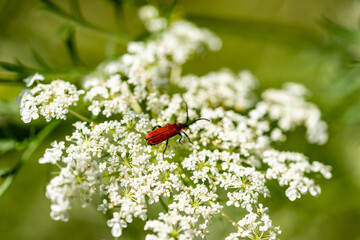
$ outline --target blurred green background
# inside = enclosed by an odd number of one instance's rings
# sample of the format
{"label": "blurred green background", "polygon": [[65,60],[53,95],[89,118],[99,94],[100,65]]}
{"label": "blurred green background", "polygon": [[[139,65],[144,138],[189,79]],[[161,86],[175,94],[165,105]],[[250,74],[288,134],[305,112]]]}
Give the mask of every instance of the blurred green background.
{"label": "blurred green background", "polygon": [[[284,195],[284,190],[275,184],[271,186],[272,197],[264,201],[269,208],[273,224],[281,226],[281,239],[299,240],[304,239],[360,239],[360,74],[359,56],[360,52],[360,1],[348,0],[251,0],[201,0],[163,1],[97,0],[67,1],[53,0],[55,4],[74,16],[87,19],[87,24],[50,10],[39,0],[0,0],[0,117],[0,168],[12,167],[21,160],[22,145],[26,145],[26,140],[41,129],[43,122],[29,125],[23,124],[19,118],[17,105],[14,100],[25,86],[21,80],[27,73],[39,69],[48,69],[43,73],[50,78],[66,78],[76,82],[82,74],[88,72],[101,62],[124,52],[125,46],[114,33],[118,30],[124,31],[134,39],[141,39],[143,30],[135,16],[136,5],[151,3],[159,6],[165,14],[174,9],[187,19],[218,34],[223,41],[223,48],[218,52],[196,57],[185,65],[184,73],[203,74],[226,67],[234,71],[249,69],[259,78],[259,91],[269,87],[279,87],[285,82],[292,81],[302,83],[313,92],[310,100],[318,104],[329,127],[330,139],[324,146],[308,145],[304,139],[304,128],[290,134],[289,141],[279,148],[305,153],[312,160],[317,160],[333,166],[333,178],[329,180],[317,179],[323,190],[318,199],[307,195],[291,203]],[[70,214],[70,221],[66,223],[53,221],[49,218],[50,205],[45,196],[45,187],[51,178],[51,167],[39,165],[37,161],[52,140],[64,137],[70,123],[61,123],[24,165],[18,173],[12,186],[0,200],[0,239],[111,239],[110,230],[106,225],[106,219],[93,206],[83,209],[76,204]],[[223,239],[233,228],[228,223],[215,219],[209,239]],[[143,239],[142,222],[136,220],[124,233],[121,239]],[[239,212],[226,210],[235,219]],[[14,151],[15,140],[23,143],[17,145]],[[117,15],[122,21],[115,21]],[[71,19],[77,23],[68,24]]]}

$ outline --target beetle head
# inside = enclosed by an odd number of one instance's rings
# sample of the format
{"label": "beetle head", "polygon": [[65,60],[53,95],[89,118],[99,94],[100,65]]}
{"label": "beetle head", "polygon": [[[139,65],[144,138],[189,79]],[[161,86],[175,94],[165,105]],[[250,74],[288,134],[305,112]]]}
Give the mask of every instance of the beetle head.
{"label": "beetle head", "polygon": [[189,126],[187,124],[181,123],[177,123],[177,129],[180,130],[184,130]]}

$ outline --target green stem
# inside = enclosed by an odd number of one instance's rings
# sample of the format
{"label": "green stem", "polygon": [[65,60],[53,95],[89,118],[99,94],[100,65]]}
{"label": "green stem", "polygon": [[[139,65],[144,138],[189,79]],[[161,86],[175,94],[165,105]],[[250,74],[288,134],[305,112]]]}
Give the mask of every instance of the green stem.
{"label": "green stem", "polygon": [[122,2],[120,1],[113,1],[114,11],[115,24],[117,27],[118,31],[126,31],[125,23],[124,10],[124,6]]}
{"label": "green stem", "polygon": [[169,210],[167,204],[166,205],[160,196],[159,199],[159,200],[163,208],[167,211]]}
{"label": "green stem", "polygon": [[237,228],[241,227],[228,215],[222,210],[221,211],[221,215],[227,220],[234,226]]}
{"label": "green stem", "polygon": [[195,188],[196,187],[194,183],[192,182],[187,173],[183,168],[181,164],[182,163],[178,163],[179,168],[177,168],[181,170],[181,174],[182,172],[185,176],[185,178],[181,178],[182,182],[186,185],[184,186],[190,186],[190,185]]}
{"label": "green stem", "polygon": [[[222,216],[234,226],[237,228],[241,227],[228,215],[222,210],[220,212]],[[209,201],[210,205],[214,205],[215,203],[213,201]]]}
{"label": "green stem", "polygon": [[71,61],[72,61],[73,65],[77,67],[82,66],[84,66],[83,62],[80,59],[77,49],[76,45],[75,32],[75,28],[71,25],[69,25],[66,38],[65,40],[65,44],[69,53]]}
{"label": "green stem", "polygon": [[75,16],[76,16],[81,19],[83,18],[83,16],[80,9],[79,5],[78,0],[71,0],[70,3],[71,9],[74,15]]}
{"label": "green stem", "polygon": [[5,178],[4,182],[1,184],[0,189],[0,198],[5,194],[12,184],[14,182],[16,175],[24,164],[27,162],[37,149],[50,133],[58,126],[61,121],[57,120],[53,120],[40,131],[34,140],[30,143],[28,147],[24,152],[20,160],[14,168],[10,170],[6,173],[0,177]]}
{"label": "green stem", "polygon": [[24,85],[24,81],[23,83],[22,79],[16,80],[4,79],[0,79],[0,84],[19,84]]}
{"label": "green stem", "polygon": [[0,83],[11,83],[24,84],[23,79],[20,79],[18,75],[19,74],[17,74],[13,72],[9,73],[11,72],[0,72]]}
{"label": "green stem", "polygon": [[86,117],[82,115],[77,112],[73,111],[74,110],[69,109],[69,113],[81,120],[89,123],[95,123],[95,124],[97,123],[93,121]]}

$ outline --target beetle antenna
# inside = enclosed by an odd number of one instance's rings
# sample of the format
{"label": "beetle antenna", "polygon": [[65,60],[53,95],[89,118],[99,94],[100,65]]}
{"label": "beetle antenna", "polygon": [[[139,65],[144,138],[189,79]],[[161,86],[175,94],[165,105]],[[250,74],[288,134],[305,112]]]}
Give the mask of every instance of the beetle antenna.
{"label": "beetle antenna", "polygon": [[188,125],[189,120],[188,111],[188,107],[186,102],[184,101],[186,108],[186,125]]}
{"label": "beetle antenna", "polygon": [[208,119],[204,118],[201,118],[194,120],[188,124],[185,125],[189,126],[197,121],[201,120],[205,120],[209,122],[212,122]]}

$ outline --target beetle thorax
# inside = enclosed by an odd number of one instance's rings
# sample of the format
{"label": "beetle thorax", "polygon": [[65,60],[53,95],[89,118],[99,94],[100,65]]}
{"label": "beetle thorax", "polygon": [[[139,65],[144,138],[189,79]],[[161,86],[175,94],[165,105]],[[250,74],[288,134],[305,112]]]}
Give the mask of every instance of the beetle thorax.
{"label": "beetle thorax", "polygon": [[177,126],[178,130],[183,130],[187,128],[188,126],[185,124],[181,123],[177,123]]}

